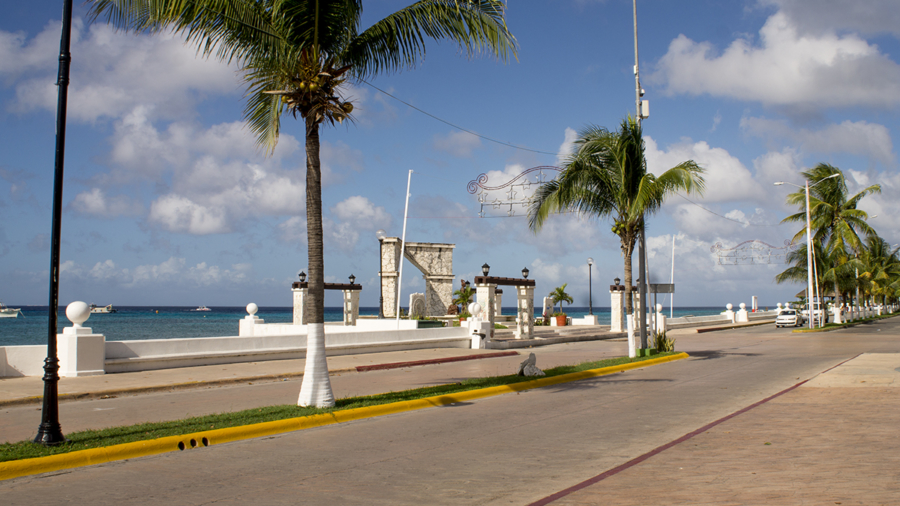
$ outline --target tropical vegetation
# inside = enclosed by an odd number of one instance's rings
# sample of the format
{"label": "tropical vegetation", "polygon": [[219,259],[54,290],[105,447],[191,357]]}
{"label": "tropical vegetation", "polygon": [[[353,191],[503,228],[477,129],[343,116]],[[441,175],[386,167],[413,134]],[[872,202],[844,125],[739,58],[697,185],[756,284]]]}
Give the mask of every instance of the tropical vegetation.
{"label": "tropical vegetation", "polygon": [[559,303],[559,312],[555,313],[554,316],[565,316],[562,310],[562,303],[564,302],[570,304],[574,302],[573,298],[569,294],[565,292],[567,286],[567,282],[561,286],[554,289],[549,295],[554,304],[554,306]]}
{"label": "tropical vegetation", "polygon": [[333,406],[334,402],[324,356],[324,271],[319,127],[352,119],[353,103],[342,94],[348,82],[360,83],[379,74],[415,68],[425,57],[425,39],[448,40],[470,57],[489,53],[504,61],[516,54],[516,42],[505,22],[505,4],[500,0],[420,0],[361,30],[362,0],[92,0],[92,17],[104,17],[116,27],[135,32],[175,31],[205,56],[238,64],[248,89],[244,118],[258,142],[270,155],[278,141],[282,115],[288,114],[302,121],[305,127],[309,302],[306,311],[308,352],[298,405]]}
{"label": "tropical vegetation", "polygon": [[[802,173],[809,183],[810,203],[810,220],[813,246],[814,272],[818,280],[818,291],[823,296],[833,296],[836,305],[841,305],[843,300],[852,300],[855,306],[877,302],[886,303],[900,298],[900,257],[898,249],[880,237],[868,222],[868,214],[857,207],[864,197],[881,192],[880,184],[870,185],[851,195],[843,172],[835,166],[822,163]],[[808,283],[807,245],[803,244],[788,255],[789,268],[774,277],[777,283],[796,282]],[[806,238],[806,194],[803,188],[787,196],[787,203],[799,206],[799,212],[784,219],[782,223],[797,222],[804,224],[793,238],[794,243]]]}
{"label": "tropical vegetation", "polygon": [[703,169],[691,160],[683,162],[658,175],[648,172],[641,126],[635,119],[627,117],[616,131],[612,132],[602,127],[591,125],[580,131],[575,141],[575,150],[566,160],[559,178],[539,187],[529,211],[529,227],[536,233],[541,229],[550,215],[555,213],[574,212],[582,216],[612,219],[612,232],[619,237],[624,258],[624,276],[626,312],[632,314],[632,256],[636,242],[644,230],[646,217],[658,211],[668,197],[678,192],[702,194],[704,189]]}

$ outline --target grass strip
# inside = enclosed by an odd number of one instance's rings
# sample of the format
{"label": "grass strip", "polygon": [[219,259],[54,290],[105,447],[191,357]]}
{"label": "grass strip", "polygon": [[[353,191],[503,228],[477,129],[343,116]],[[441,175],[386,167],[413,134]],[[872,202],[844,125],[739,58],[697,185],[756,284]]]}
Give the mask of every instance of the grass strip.
{"label": "grass strip", "polygon": [[859,324],[871,323],[872,322],[884,319],[898,316],[898,314],[889,314],[869,317],[864,319],[855,320],[851,322],[844,322],[839,324],[831,322],[825,324],[824,326],[812,329],[796,329],[792,330],[792,333],[802,333],[825,332],[842,329],[843,328],[849,328]]}
{"label": "grass strip", "polygon": [[[214,429],[228,428],[367,407],[493,387],[534,381],[535,378],[512,375],[494,377],[474,378],[455,383],[374,395],[339,399],[334,407],[322,409],[292,405],[280,405],[228,413],[222,413],[172,421],[147,423],[96,430],[87,430],[68,434],[66,443],[52,447],[47,447],[28,441],[0,444],[0,462],[49,456],[90,449],[193,433]],[[638,362],[678,354],[677,352],[666,352],[648,357],[627,358],[622,357],[553,368],[544,371],[547,377],[551,377],[601,368]]]}

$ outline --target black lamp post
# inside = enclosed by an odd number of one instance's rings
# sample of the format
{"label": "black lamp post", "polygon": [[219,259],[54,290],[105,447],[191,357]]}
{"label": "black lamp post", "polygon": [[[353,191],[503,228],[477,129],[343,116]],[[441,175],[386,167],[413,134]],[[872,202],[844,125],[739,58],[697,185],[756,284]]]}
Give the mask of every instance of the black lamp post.
{"label": "black lamp post", "polygon": [[42,417],[34,442],[47,446],[53,446],[65,442],[59,421],[58,397],[59,367],[57,344],[59,292],[59,271],[62,195],[63,187],[67,97],[69,78],[71,26],[72,12],[72,0],[64,0],[58,72],[58,104],[57,111],[55,164],[51,235],[51,251],[48,337],[47,356],[45,360],[43,381],[44,385]]}
{"label": "black lamp post", "polygon": [[616,277],[615,279],[614,277],[614,282],[615,286],[619,286],[620,282],[620,278]]}
{"label": "black lamp post", "polygon": [[386,232],[382,229],[380,229],[375,233],[379,241],[379,283],[380,287],[379,306],[379,312],[378,319],[384,319],[383,306],[383,280],[382,276],[383,272],[382,270],[383,266],[383,241],[386,236]]}
{"label": "black lamp post", "polygon": [[356,277],[352,274],[349,277],[350,283],[352,286],[355,282]]}
{"label": "black lamp post", "polygon": [[589,271],[589,315],[592,315],[592,277],[591,279],[592,273],[592,266],[594,262],[590,256],[587,260]]}
{"label": "black lamp post", "polygon": [[298,274],[301,283],[305,282],[306,280],[307,275],[306,274],[304,271],[301,271],[299,275]]}
{"label": "black lamp post", "polygon": [[530,271],[526,268],[523,268],[522,271],[523,278],[527,279]]}
{"label": "black lamp post", "polygon": [[483,274],[486,278],[488,275],[490,270],[490,266],[486,263],[484,265],[483,263],[482,270]]}

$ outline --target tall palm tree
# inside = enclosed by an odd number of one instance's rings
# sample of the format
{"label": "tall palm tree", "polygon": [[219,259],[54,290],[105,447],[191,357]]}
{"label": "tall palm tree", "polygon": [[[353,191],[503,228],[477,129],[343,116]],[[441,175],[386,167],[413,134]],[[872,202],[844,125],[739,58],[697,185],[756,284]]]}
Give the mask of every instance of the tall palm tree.
{"label": "tall palm tree", "polygon": [[469,57],[489,53],[505,61],[517,51],[515,39],[506,26],[502,0],[421,0],[390,15],[361,31],[362,0],[93,0],[92,16],[105,16],[109,22],[124,30],[154,32],[173,29],[207,56],[235,62],[241,67],[248,92],[244,116],[259,144],[270,154],[278,140],[281,116],[286,113],[304,121],[306,145],[306,191],[308,236],[309,298],[306,317],[308,323],[306,368],[298,402],[302,405],[329,406],[334,404],[324,352],[324,273],[319,129],[322,125],[352,119],[353,104],[342,96],[342,85],[348,80],[359,82],[379,74],[415,68],[425,55],[425,38],[454,41]]}
{"label": "tall palm tree", "polygon": [[[856,257],[863,247],[864,240],[860,236],[874,235],[874,231],[866,221],[868,214],[857,208],[860,201],[868,195],[881,192],[881,185],[872,185],[851,196],[848,189],[845,177],[840,169],[828,164],[821,163],[811,169],[801,173],[808,180],[810,187],[809,207],[811,227],[813,232],[812,241],[824,244],[833,263],[832,268],[837,269],[839,264],[845,263]],[[800,212],[782,219],[782,223],[793,222],[806,223],[806,189],[790,194],[786,197],[786,203],[800,206]],[[792,241],[798,242],[806,235],[806,227],[796,233]],[[835,293],[841,294],[835,277]]]}
{"label": "tall palm tree", "polygon": [[880,237],[873,235],[866,238],[866,244],[860,255],[860,281],[865,294],[873,297],[881,295],[882,303],[886,303],[888,297],[892,297],[900,286],[900,248],[892,248],[890,244]]}
{"label": "tall palm tree", "polygon": [[632,255],[636,241],[643,230],[645,215],[655,213],[662,205],[667,197],[680,190],[701,195],[704,189],[703,169],[693,161],[683,162],[657,176],[647,171],[641,127],[633,118],[629,117],[622,121],[618,131],[612,132],[598,126],[589,126],[582,130],[575,141],[576,151],[568,157],[558,178],[539,187],[529,211],[529,227],[536,233],[541,229],[550,214],[568,211],[591,217],[611,217],[613,221],[612,231],[620,238],[624,262],[626,313],[632,313]]}

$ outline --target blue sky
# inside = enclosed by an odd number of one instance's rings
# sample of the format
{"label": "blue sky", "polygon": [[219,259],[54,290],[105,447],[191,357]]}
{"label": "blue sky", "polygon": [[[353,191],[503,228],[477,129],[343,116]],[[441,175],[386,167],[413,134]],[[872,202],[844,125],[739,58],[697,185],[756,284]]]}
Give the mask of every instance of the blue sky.
{"label": "blue sky", "polygon": [[[735,305],[757,295],[764,306],[791,299],[802,286],[774,285],[773,278],[784,265],[721,266],[710,248],[718,242],[727,248],[754,238],[781,247],[799,228],[777,223],[795,210],[783,204],[789,187],[771,185],[778,180],[802,183],[799,172],[824,161],[843,168],[853,189],[880,182],[884,193],[862,201],[876,230],[892,244],[900,242],[900,181],[893,141],[900,127],[900,4],[892,0],[751,0],[730,2],[641,0],[638,4],[641,73],[651,116],[644,123],[650,168],[657,173],[690,158],[706,168],[707,193],[696,205],[674,196],[648,224],[651,281],[669,281],[672,237],[676,244],[676,305]],[[577,305],[587,305],[587,257],[594,257],[594,305],[608,305],[607,286],[623,272],[619,243],[608,221],[568,215],[554,218],[535,236],[521,217],[478,218],[479,204],[465,187],[482,172],[495,187],[531,167],[558,164],[577,131],[590,123],[614,129],[635,108],[631,0],[561,0],[554,2],[510,2],[507,20],[519,43],[518,60],[504,64],[489,58],[468,60],[449,44],[430,43],[426,60],[414,70],[372,79],[371,84],[434,116],[485,137],[527,149],[517,149],[455,129],[361,83],[345,91],[355,99],[357,123],[321,130],[327,281],[343,282],[352,272],[363,285],[362,305],[377,306],[377,229],[400,237],[407,172],[413,170],[408,241],[455,243],[454,274],[470,280],[487,261],[493,275],[514,277],[527,265],[537,282],[537,298],[566,282]],[[84,6],[76,5],[72,50],[62,241],[61,304],[76,300],[124,305],[291,305],[289,285],[306,266],[304,162],[302,124],[286,116],[275,155],[265,157],[241,121],[243,89],[238,68],[201,59],[175,35],[139,36],[117,33],[101,22],[86,24]],[[47,298],[58,51],[61,1],[38,1],[0,6],[0,297],[7,304],[46,304]],[[406,1],[366,1],[368,23],[404,6]],[[421,275],[407,262],[402,297],[425,288]],[[339,293],[327,295],[326,305],[340,305]]]}

